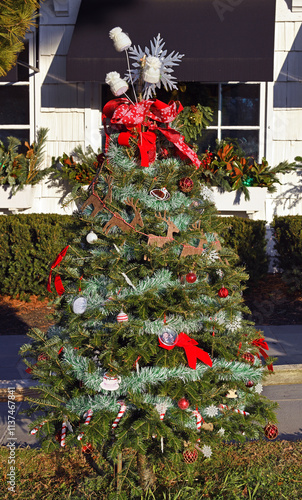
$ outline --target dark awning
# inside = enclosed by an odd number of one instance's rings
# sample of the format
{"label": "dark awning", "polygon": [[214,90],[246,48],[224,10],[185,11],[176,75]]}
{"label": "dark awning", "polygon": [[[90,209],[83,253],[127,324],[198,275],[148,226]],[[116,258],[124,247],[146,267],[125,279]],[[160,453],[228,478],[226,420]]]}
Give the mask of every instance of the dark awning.
{"label": "dark awning", "polygon": [[117,25],[130,36],[133,45],[150,46],[149,41],[160,33],[166,43],[165,48],[169,52],[175,51],[185,55],[179,66],[175,68],[175,75],[179,81],[222,82],[233,81],[273,81],[274,26],[275,28],[275,0],[82,0],[67,59],[67,81],[95,81],[104,82],[106,73],[117,70],[123,76],[126,70],[125,54],[116,52],[108,32]]}

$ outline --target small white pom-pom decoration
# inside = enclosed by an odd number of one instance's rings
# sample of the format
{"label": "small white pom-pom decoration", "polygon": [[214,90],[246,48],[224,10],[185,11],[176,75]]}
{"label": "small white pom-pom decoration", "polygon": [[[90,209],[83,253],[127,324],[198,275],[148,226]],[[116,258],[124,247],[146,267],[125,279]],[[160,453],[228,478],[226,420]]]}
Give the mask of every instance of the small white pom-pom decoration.
{"label": "small white pom-pom decoration", "polygon": [[130,47],[132,43],[129,37],[124,33],[120,27],[115,27],[109,32],[109,36],[113,41],[115,49],[119,52],[126,50]]}
{"label": "small white pom-pom decoration", "polygon": [[76,314],[82,314],[86,311],[87,307],[87,299],[84,297],[78,297],[73,303],[73,312]]}
{"label": "small white pom-pom decoration", "polygon": [[128,320],[128,315],[122,311],[117,315],[117,321],[120,322],[127,322]]}
{"label": "small white pom-pom decoration", "polygon": [[161,62],[158,57],[153,56],[149,56],[146,58],[143,76],[144,80],[148,83],[152,83],[154,84],[158,83],[160,79],[160,74]]}
{"label": "small white pom-pom decoration", "polygon": [[91,244],[95,243],[94,242],[98,240],[98,238],[96,234],[92,231],[91,231],[87,234],[86,238],[87,242]]}
{"label": "small white pom-pom decoration", "polygon": [[110,87],[111,92],[116,96],[119,96],[126,92],[129,88],[127,83],[125,80],[121,79],[120,74],[117,72],[111,72],[106,75],[105,81]]}

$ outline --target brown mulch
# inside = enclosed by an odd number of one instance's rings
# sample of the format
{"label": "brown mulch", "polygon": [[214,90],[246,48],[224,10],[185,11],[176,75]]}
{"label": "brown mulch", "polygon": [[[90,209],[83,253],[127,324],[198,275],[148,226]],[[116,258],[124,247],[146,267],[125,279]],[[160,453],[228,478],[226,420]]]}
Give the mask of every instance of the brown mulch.
{"label": "brown mulch", "polygon": [[[251,311],[251,315],[249,319],[253,320],[257,325],[267,325],[302,324],[302,293],[291,294],[282,279],[281,275],[276,274],[274,275],[269,275],[263,280],[258,282],[257,285],[248,284],[246,291],[244,293],[245,302]],[[46,299],[42,301],[33,295],[28,303],[6,296],[0,296],[0,335],[26,335],[29,329],[34,328],[38,328],[45,332],[54,322],[50,315],[53,311],[53,307],[50,302]]]}

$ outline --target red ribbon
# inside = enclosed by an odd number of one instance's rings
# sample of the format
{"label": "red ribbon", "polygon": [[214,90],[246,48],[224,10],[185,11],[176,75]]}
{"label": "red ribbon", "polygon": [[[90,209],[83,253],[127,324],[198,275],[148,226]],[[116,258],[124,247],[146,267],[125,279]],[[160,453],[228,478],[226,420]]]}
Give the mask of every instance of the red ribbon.
{"label": "red ribbon", "polygon": [[[106,124],[107,119],[110,119],[111,125],[121,131],[122,137],[118,139],[121,145],[129,145],[129,137],[136,137],[132,133],[129,135],[129,131],[136,129],[139,135],[139,141],[138,146],[140,150],[141,158],[141,166],[145,167],[149,166],[148,152],[155,151],[156,135],[149,130],[145,132],[141,130],[142,125],[146,126],[159,131],[199,168],[201,162],[198,158],[197,154],[185,143],[184,138],[181,134],[167,125],[167,128],[161,128],[154,123],[146,123],[146,118],[159,122],[167,124],[173,121],[179,112],[183,109],[182,105],[178,102],[173,101],[168,104],[163,103],[157,99],[144,100],[133,105],[127,98],[120,98],[108,102],[103,109],[103,123],[106,135],[106,150],[108,147],[109,136]],[[122,131],[121,127],[126,129],[128,132]]]}
{"label": "red ribbon", "polygon": [[[269,357],[265,350],[269,350],[269,348],[267,342],[263,339],[265,338],[259,338],[261,339],[256,339],[252,341],[252,345],[253,345],[259,348],[259,352],[257,355],[260,360],[260,354],[262,355],[264,359],[267,359]],[[272,371],[273,371],[273,365],[271,364],[269,365],[267,365],[269,370]]]}
{"label": "red ribbon", "polygon": [[[51,292],[51,284],[52,270],[61,263],[62,260],[65,256],[69,247],[69,245],[67,245],[57,256],[55,260],[51,266],[51,268],[48,279],[47,288],[48,291]],[[54,281],[55,288],[57,292],[60,297],[64,292],[65,290],[61,279],[59,275],[56,275]]]}
{"label": "red ribbon", "polygon": [[183,347],[185,350],[188,362],[189,367],[196,370],[196,363],[198,358],[200,360],[212,368],[212,361],[208,353],[207,353],[200,348],[195,346],[199,345],[197,341],[191,338],[183,332],[178,335],[176,343],[172,346],[168,346],[163,343],[159,337],[159,346],[169,350],[173,349],[176,346]]}

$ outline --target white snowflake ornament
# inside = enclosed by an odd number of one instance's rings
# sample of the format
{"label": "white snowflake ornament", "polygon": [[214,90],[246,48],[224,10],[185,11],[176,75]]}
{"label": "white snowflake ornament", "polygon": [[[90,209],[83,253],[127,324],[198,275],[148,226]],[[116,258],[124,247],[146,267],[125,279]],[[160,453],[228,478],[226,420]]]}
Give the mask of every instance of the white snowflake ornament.
{"label": "white snowflake ornament", "polygon": [[209,417],[213,417],[217,416],[218,412],[218,410],[216,406],[212,405],[210,406],[205,408],[206,415]]}
{"label": "white snowflake ornament", "polygon": [[203,454],[206,458],[210,458],[212,454],[212,450],[210,446],[206,445],[204,445],[201,449],[201,450]]}
{"label": "white snowflake ornament", "polygon": [[225,433],[225,429],[222,427],[217,431],[217,435],[218,434],[222,437],[223,437]]}
{"label": "white snowflake ornament", "polygon": [[[150,81],[149,76],[147,76],[148,80],[144,79],[143,96],[144,99],[148,99],[152,97],[155,92],[156,87],[160,89],[161,85],[167,90],[177,89],[177,85],[176,78],[170,74],[173,72],[172,67],[178,65],[184,55],[174,51],[167,55],[167,50],[163,49],[165,43],[159,33],[150,43],[150,49],[146,46],[144,50],[139,46],[134,46],[129,49],[129,57],[135,61],[131,64],[134,69],[129,70],[125,77],[128,80],[135,82],[140,79],[141,69],[141,63],[145,58],[146,64],[150,56],[156,59],[158,59],[161,65],[159,78],[155,82],[155,75],[151,76],[152,81]],[[145,72],[150,75],[149,71],[146,68]],[[154,64],[154,59],[151,58],[152,64]]]}
{"label": "white snowflake ornament", "polygon": [[263,387],[262,384],[258,383],[257,383],[254,389],[255,389],[255,392],[259,394],[263,391]]}

